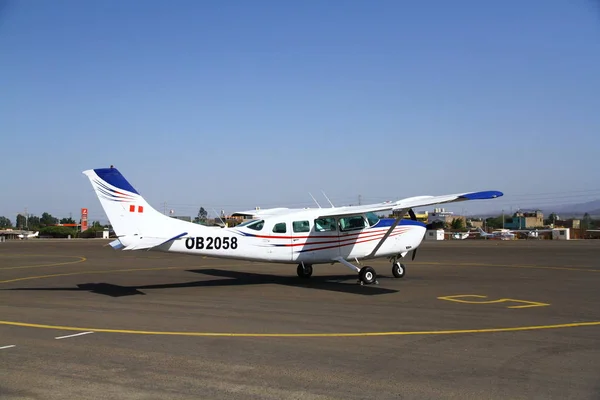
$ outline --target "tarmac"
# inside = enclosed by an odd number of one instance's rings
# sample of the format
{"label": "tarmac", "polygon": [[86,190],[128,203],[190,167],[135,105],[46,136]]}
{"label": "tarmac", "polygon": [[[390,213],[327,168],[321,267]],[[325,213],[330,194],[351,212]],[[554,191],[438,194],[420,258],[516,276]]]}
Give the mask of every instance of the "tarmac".
{"label": "tarmac", "polygon": [[539,240],[458,240],[422,243],[414,261],[406,259],[406,277],[394,279],[390,264],[386,259],[369,262],[378,272],[378,285],[359,286],[355,273],[341,265],[316,265],[311,280],[297,278],[295,265],[251,263],[163,253],[114,251],[105,240],[29,240],[0,242],[0,399],[493,399],[600,399],[600,240],[561,241]]}

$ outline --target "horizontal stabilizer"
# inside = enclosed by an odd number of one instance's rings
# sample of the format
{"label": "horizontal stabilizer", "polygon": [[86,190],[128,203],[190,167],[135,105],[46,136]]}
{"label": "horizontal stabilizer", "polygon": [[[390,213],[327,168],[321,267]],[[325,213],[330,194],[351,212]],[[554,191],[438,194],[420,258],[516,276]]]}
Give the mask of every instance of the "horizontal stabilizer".
{"label": "horizontal stabilizer", "polygon": [[164,241],[158,245],[157,246],[163,245],[169,242],[173,241],[182,237],[188,234],[188,232],[184,232],[182,233]]}
{"label": "horizontal stabilizer", "polygon": [[120,240],[118,239],[117,239],[109,243],[109,244],[112,248],[116,250],[120,249],[124,247]]}
{"label": "horizontal stabilizer", "polygon": [[143,249],[149,250],[153,248],[161,246],[170,242],[178,239],[188,234],[188,232],[184,232],[173,237],[168,239],[162,238],[147,238],[141,239],[124,248],[124,250],[145,250]]}

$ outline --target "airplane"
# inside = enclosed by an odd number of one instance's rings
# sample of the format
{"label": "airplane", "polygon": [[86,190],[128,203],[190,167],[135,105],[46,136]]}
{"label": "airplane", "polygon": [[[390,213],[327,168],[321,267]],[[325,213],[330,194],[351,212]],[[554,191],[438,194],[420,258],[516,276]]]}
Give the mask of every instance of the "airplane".
{"label": "airplane", "polygon": [[535,238],[539,239],[541,233],[553,232],[552,231],[552,229],[539,229],[535,228],[537,229],[533,229],[527,230],[528,229],[522,230],[514,230],[510,232],[517,233],[521,233],[525,234],[525,238],[527,239],[531,238]]}
{"label": "airplane", "polygon": [[515,235],[514,233],[507,229],[502,229],[493,231],[492,233],[488,233],[484,231],[483,230],[482,228],[478,227],[477,229],[477,233],[482,237],[491,239],[495,239],[508,240],[514,239]]}
{"label": "airplane", "polygon": [[467,238],[472,234],[474,234],[478,232],[473,232],[470,230],[466,232],[447,232],[450,238],[457,240],[463,240]]}
{"label": "airplane", "polygon": [[39,236],[39,231],[35,231],[37,232],[25,232],[17,235],[18,238],[21,239],[27,239],[37,237]]}
{"label": "airplane", "polygon": [[[254,218],[236,226],[216,229],[169,217],[154,209],[125,178],[117,168],[90,169],[82,172],[89,180],[117,236],[110,244],[113,249],[172,252],[212,257],[297,265],[297,275],[301,278],[310,278],[315,264],[342,264],[358,274],[358,281],[361,285],[378,283],[376,271],[370,266],[362,266],[361,261],[387,257],[392,262],[392,272],[395,278],[403,278],[407,268],[399,261],[412,251],[413,260],[426,232],[425,224],[417,220],[413,208],[436,204],[476,200],[493,199],[504,195],[498,191],[485,191],[433,196],[419,196],[366,205],[300,209],[278,208],[252,211]],[[377,214],[386,211],[400,211],[397,218],[380,218]],[[403,219],[407,211],[411,219]]]}
{"label": "airplane", "polygon": [[534,229],[512,230],[504,229],[496,230],[491,233],[487,233],[480,228],[478,228],[478,232],[482,237],[491,238],[498,238],[504,240],[508,240],[513,239],[518,234],[525,234],[525,239],[534,238],[539,238],[539,235],[542,233],[552,232],[552,229]]}

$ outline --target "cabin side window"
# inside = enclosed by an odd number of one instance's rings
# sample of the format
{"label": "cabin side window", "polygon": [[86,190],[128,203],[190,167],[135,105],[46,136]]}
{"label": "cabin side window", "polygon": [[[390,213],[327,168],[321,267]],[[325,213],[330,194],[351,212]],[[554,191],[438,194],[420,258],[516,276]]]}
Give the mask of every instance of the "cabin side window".
{"label": "cabin side window", "polygon": [[293,231],[296,233],[305,232],[309,232],[310,230],[310,225],[308,220],[304,220],[306,221],[295,221],[292,223],[293,227]]}
{"label": "cabin side window", "polygon": [[326,217],[324,218],[319,218],[314,220],[314,223],[315,231],[318,232],[336,231],[336,219],[332,217]]}
{"label": "cabin side window", "polygon": [[275,233],[286,233],[287,229],[286,224],[285,222],[283,222],[275,224],[272,231]]}

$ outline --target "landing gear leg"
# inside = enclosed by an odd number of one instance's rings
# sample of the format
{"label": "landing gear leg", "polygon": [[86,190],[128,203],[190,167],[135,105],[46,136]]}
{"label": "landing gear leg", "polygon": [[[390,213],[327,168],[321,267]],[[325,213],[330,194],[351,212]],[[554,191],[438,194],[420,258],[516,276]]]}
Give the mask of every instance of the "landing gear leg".
{"label": "landing gear leg", "polygon": [[297,273],[300,278],[310,278],[312,274],[313,270],[312,265],[308,264],[304,264],[303,262],[297,266]]}
{"label": "landing gear leg", "polygon": [[359,278],[359,282],[361,285],[368,284],[378,284],[376,272],[373,268],[369,266],[365,266],[360,268],[349,262],[340,257],[335,260],[338,261],[344,265],[358,273]]}

